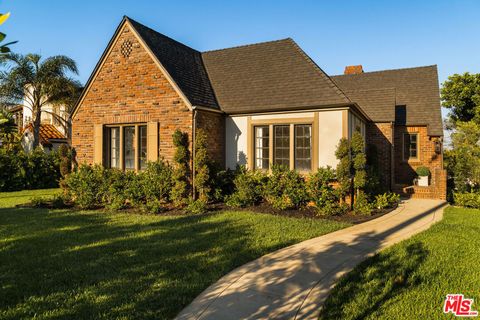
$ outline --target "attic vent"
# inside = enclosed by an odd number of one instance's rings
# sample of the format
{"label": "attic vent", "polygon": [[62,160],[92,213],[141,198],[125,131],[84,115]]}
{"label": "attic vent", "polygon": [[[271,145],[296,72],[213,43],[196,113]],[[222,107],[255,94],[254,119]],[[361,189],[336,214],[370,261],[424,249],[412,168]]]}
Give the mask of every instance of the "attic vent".
{"label": "attic vent", "polygon": [[121,46],[121,51],[122,55],[126,58],[128,58],[132,50],[132,42],[128,40],[125,40]]}

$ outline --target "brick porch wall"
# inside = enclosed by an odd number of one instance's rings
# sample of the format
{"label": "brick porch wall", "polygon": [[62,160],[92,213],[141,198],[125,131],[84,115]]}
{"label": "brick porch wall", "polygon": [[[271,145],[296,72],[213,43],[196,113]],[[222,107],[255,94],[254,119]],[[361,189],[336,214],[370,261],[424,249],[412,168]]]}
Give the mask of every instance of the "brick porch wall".
{"label": "brick porch wall", "polygon": [[[395,191],[401,191],[415,198],[423,198],[446,199],[446,172],[443,167],[443,154],[437,154],[435,151],[435,141],[437,138],[428,136],[426,126],[395,126],[395,162],[394,166],[395,170]],[[403,139],[404,133],[418,133],[419,145],[418,147],[419,159],[406,161],[403,160]],[[415,170],[420,166],[425,166],[429,168],[431,172],[430,187],[425,187],[413,186],[413,180],[416,176]]]}
{"label": "brick porch wall", "polygon": [[[133,33],[126,25],[121,31],[120,35],[87,93],[72,122],[72,145],[76,148],[78,162],[83,163],[93,163],[94,124],[136,123],[154,121],[159,123],[159,155],[169,161],[173,159],[174,149],[172,141],[172,134],[177,129],[187,132],[191,140],[193,122],[192,113],[147,52],[141,45]],[[131,54],[126,58],[120,53],[120,48],[125,40],[130,40],[133,45]]]}

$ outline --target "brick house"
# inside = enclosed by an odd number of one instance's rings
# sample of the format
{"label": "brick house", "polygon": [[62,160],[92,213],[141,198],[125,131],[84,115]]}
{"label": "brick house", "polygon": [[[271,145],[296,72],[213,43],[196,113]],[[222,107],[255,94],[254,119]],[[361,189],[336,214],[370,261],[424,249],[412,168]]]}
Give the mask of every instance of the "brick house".
{"label": "brick house", "polygon": [[[434,66],[363,73],[362,66],[346,67],[345,75],[329,76],[291,39],[286,39],[206,52],[200,52],[163,35],[125,16],[93,72],[72,115],[72,144],[76,149],[79,162],[100,164],[125,170],[142,170],[146,162],[163,158],[168,161],[172,159],[174,152],[172,135],[176,128],[188,133],[192,151],[195,134],[200,127],[207,132],[210,156],[221,165],[231,168],[242,165],[258,169],[268,169],[272,163],[283,164],[300,171],[307,172],[323,166],[336,166],[335,149],[342,136],[349,138],[356,129],[364,135],[369,149],[374,151],[381,171],[383,183],[391,189],[409,193],[416,197],[433,198],[445,198],[446,188],[442,151],[442,129],[437,70]],[[413,186],[414,170],[421,165],[429,167],[432,174],[430,187]]]}

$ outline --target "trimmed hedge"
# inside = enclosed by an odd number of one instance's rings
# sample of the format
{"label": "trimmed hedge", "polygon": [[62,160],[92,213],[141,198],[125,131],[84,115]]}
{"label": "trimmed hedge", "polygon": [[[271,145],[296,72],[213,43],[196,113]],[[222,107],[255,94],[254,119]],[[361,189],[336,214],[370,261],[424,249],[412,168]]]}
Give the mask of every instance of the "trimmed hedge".
{"label": "trimmed hedge", "polygon": [[475,208],[480,209],[480,193],[476,192],[472,192],[468,193],[454,193],[454,201],[455,205],[462,206],[462,207]]}
{"label": "trimmed hedge", "polygon": [[29,153],[21,151],[10,151],[0,148],[0,191],[17,191],[27,189],[34,189],[53,188],[58,187],[60,176],[60,158],[57,152],[45,153],[42,149],[37,149]]}

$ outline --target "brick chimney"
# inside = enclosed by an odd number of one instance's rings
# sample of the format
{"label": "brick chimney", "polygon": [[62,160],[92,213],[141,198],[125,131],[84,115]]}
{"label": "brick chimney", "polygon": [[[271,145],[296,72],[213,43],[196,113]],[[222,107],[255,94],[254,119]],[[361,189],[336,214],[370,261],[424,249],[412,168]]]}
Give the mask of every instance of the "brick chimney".
{"label": "brick chimney", "polygon": [[362,65],[354,65],[352,66],[346,66],[344,72],[345,75],[354,74],[360,74],[364,72],[363,69]]}

